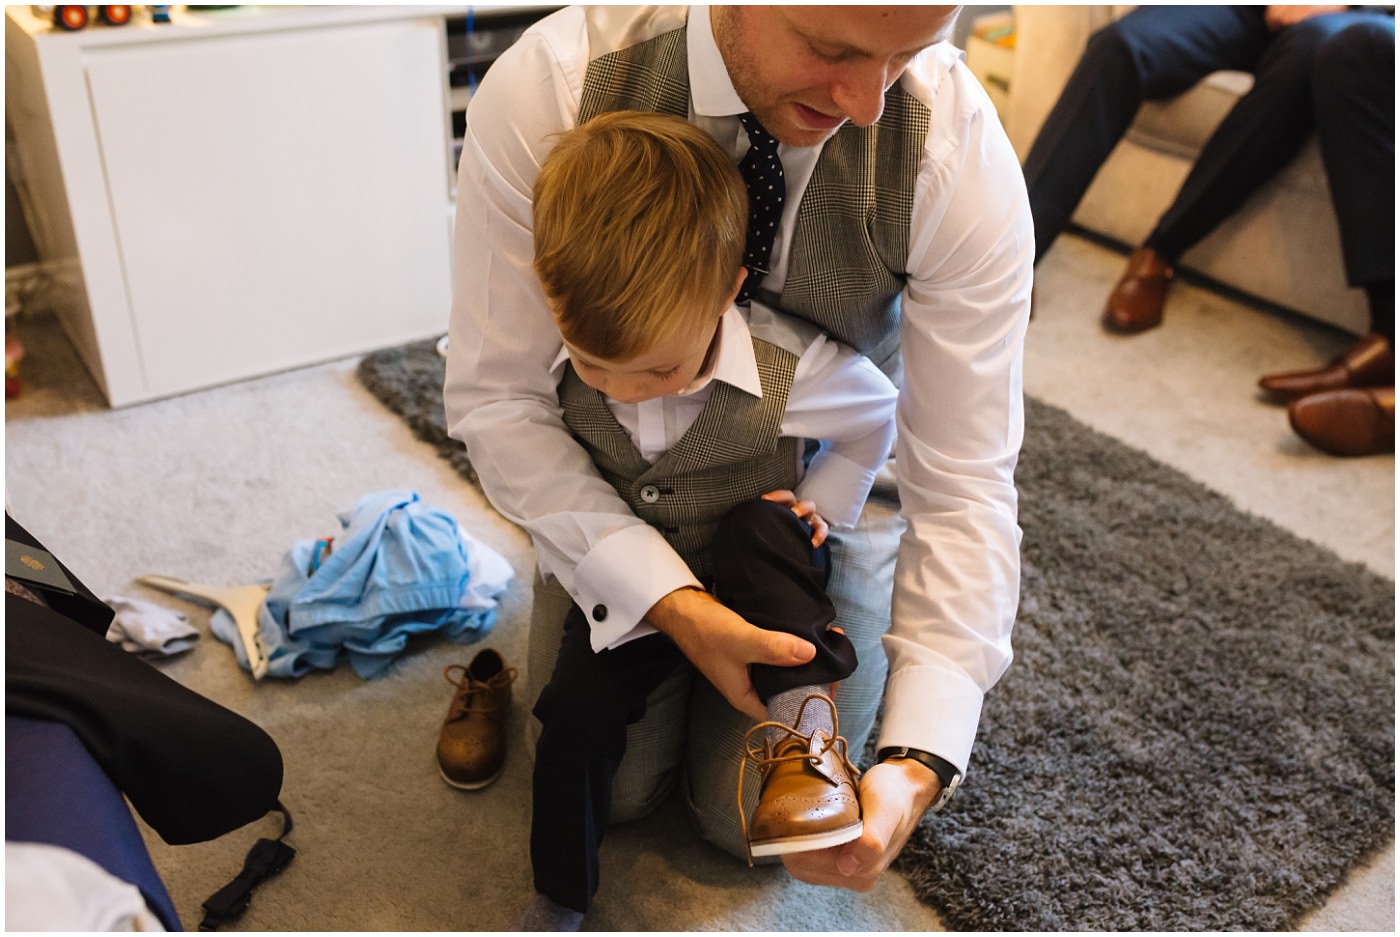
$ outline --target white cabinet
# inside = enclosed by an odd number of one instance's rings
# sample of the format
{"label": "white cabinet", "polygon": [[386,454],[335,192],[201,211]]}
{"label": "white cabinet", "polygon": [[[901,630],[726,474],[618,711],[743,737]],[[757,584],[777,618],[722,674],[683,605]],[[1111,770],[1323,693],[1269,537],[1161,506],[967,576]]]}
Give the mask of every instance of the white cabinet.
{"label": "white cabinet", "polygon": [[450,302],[451,143],[443,7],[250,7],[198,14],[178,10],[168,26],[146,21],[67,34],[54,31],[23,7],[6,12],[7,110],[36,218],[31,220],[42,260],[64,280],[56,309],[74,344],[115,407],[444,333]]}

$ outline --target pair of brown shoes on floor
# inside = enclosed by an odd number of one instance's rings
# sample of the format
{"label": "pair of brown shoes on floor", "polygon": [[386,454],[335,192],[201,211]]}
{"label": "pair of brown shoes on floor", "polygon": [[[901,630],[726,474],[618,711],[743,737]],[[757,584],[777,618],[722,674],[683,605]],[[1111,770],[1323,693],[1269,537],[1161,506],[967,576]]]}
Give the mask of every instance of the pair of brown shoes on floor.
{"label": "pair of brown shoes on floor", "polygon": [[515,668],[508,668],[500,654],[491,648],[478,653],[469,666],[453,665],[445,669],[444,676],[456,689],[438,739],[436,754],[440,774],[447,783],[459,789],[474,790],[486,787],[500,775],[504,767],[507,716],[511,700],[511,686],[517,675]]}
{"label": "pair of brown shoes on floor", "polygon": [[1391,344],[1384,336],[1372,334],[1364,337],[1325,368],[1271,374],[1260,379],[1259,386],[1275,400],[1287,403],[1290,422],[1296,433],[1318,449],[1338,456],[1361,456],[1394,452],[1394,356]]}
{"label": "pair of brown shoes on floor", "polygon": [[[856,779],[859,774],[848,758],[845,739],[836,734],[836,709],[833,700],[822,693],[807,696],[792,726],[777,722],[761,722],[751,729],[745,739],[745,757],[739,765],[738,805],[741,828],[752,865],[753,858],[814,850],[839,845],[859,837],[863,830]],[[751,817],[745,821],[744,778],[748,760],[758,764],[761,780],[760,797]],[[808,705],[830,709],[831,734],[818,727],[806,735],[798,730]],[[755,746],[755,735],[764,739],[761,747]]]}
{"label": "pair of brown shoes on floor", "polygon": [[[1326,368],[1267,375],[1258,382],[1263,390],[1275,399],[1289,404],[1289,420],[1296,433],[1321,451],[1340,456],[1361,456],[1394,452],[1394,359],[1391,343],[1381,335],[1367,335]],[[1164,256],[1145,246],[1131,253],[1127,269],[1110,295],[1104,314],[1105,327],[1121,333],[1139,333],[1160,325],[1167,290],[1176,273]]]}

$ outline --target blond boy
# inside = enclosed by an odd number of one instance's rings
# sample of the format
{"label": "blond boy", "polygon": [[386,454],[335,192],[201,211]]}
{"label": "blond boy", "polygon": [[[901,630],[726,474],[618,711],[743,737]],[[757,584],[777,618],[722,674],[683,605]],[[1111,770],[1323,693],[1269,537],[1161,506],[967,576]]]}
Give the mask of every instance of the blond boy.
{"label": "blond boy", "polygon": [[[593,460],[599,474],[688,563],[698,582],[754,625],[803,637],[818,648],[813,661],[797,667],[752,667],[752,685],[770,713],[761,747],[743,746],[760,768],[763,789],[747,833],[755,856],[836,846],[861,834],[860,808],[829,691],[856,667],[855,652],[843,634],[828,627],[836,614],[824,590],[828,570],[827,531],[853,526],[892,442],[895,389],[872,363],[809,326],[757,305],[738,307],[749,214],[743,179],[724,153],[706,134],[680,118],[626,111],[604,114],[561,136],[540,171],[534,190],[534,265],[563,344],[554,365],[563,420]],[[689,664],[672,640],[644,625],[600,648],[590,634],[608,609],[572,609],[556,635],[532,634],[532,642],[558,638],[558,658],[533,710],[542,724],[536,755],[531,851],[537,895],[521,927],[563,930],[579,926],[598,884],[598,846],[608,819],[612,782],[625,753],[627,726],[643,717],[650,692]]]}

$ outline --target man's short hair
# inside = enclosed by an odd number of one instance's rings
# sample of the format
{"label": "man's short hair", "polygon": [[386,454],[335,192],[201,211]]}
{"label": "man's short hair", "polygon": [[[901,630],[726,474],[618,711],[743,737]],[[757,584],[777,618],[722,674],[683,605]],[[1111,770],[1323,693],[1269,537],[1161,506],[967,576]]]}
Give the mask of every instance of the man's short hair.
{"label": "man's short hair", "polygon": [[748,202],[743,180],[729,155],[708,134],[679,117],[632,111],[602,113],[578,128],[563,133],[543,164],[534,188],[534,266],[564,338],[580,350],[604,360],[627,361],[640,355],[660,341],[696,328],[695,309],[713,310],[716,317],[733,288],[742,263],[747,229]]}

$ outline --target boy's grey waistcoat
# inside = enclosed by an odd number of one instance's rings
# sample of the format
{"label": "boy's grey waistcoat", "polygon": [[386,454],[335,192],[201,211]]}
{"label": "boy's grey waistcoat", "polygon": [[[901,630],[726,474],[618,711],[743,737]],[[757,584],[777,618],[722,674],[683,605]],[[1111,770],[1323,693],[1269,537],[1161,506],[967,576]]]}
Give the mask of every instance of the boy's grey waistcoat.
{"label": "boy's grey waistcoat", "polygon": [[772,490],[796,487],[800,440],[779,434],[798,357],[795,353],[754,337],[753,342],[763,394],[761,399],[720,381],[714,382],[710,397],[687,433],[654,463],[649,465],[607,406],[602,393],[582,382],[569,364],[558,389],[564,422],[587,450],[603,477],[612,484],[636,515],[658,530],[700,579],[710,572],[709,547],[720,519],[734,506]]}

